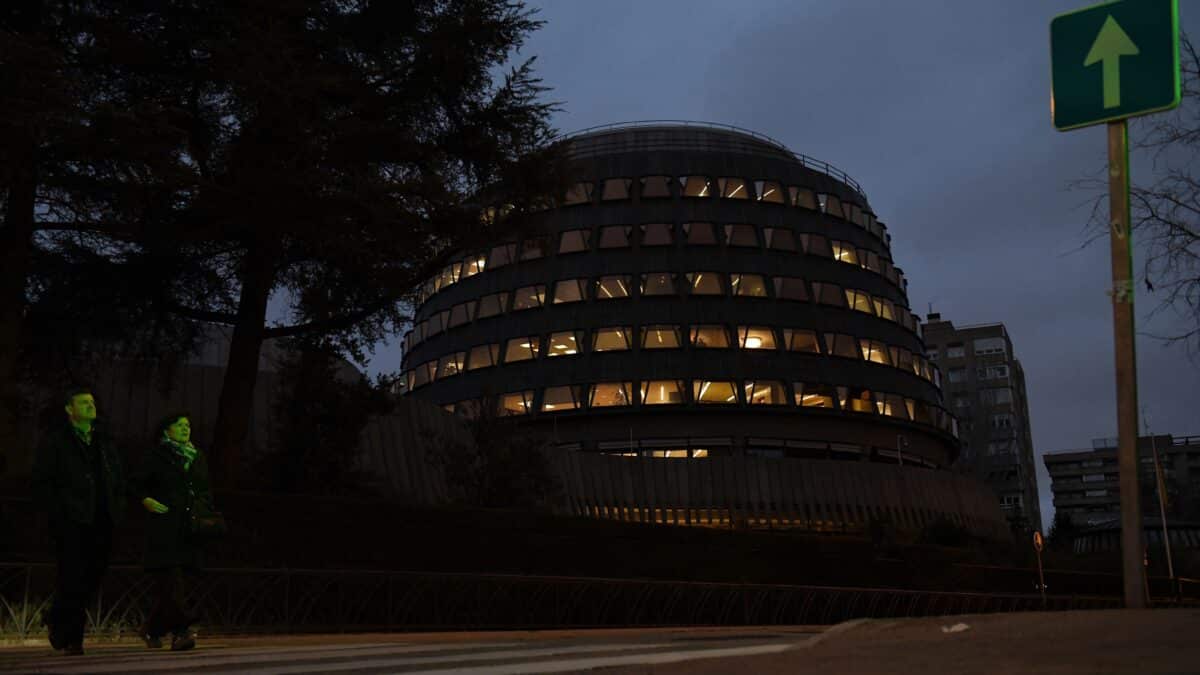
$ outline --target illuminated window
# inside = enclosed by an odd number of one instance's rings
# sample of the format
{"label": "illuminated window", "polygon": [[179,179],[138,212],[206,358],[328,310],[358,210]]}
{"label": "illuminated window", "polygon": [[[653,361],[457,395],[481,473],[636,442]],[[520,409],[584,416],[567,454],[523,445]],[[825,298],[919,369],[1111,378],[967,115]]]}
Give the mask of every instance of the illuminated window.
{"label": "illuminated window", "polygon": [[598,300],[604,300],[630,297],[630,279],[628,275],[611,275],[601,277],[597,280],[595,298]]}
{"label": "illuminated window", "polygon": [[686,275],[688,281],[688,285],[692,295],[723,295],[723,291],[721,283],[721,275],[714,272],[691,272]]}
{"label": "illuminated window", "polygon": [[630,337],[631,329],[627,327],[607,327],[593,330],[591,348],[593,352],[621,351],[630,350]]}
{"label": "illuminated window", "polygon": [[856,249],[850,244],[836,240],[830,240],[834,260],[851,264],[858,265],[859,261]]}
{"label": "illuminated window", "polygon": [[849,204],[850,214],[850,220],[861,227],[866,227],[866,221],[864,217],[864,213],[858,204]]}
{"label": "illuminated window", "polygon": [[839,218],[843,218],[844,214],[842,209],[841,202],[836,196],[828,194],[818,194],[818,200],[822,212]]}
{"label": "illuminated window", "polygon": [[563,331],[550,334],[547,343],[547,357],[551,357],[575,355],[579,352],[579,346],[582,342],[582,333],[578,331]]}
{"label": "illuminated window", "polygon": [[861,359],[861,352],[854,337],[842,334],[825,333],[826,353],[830,355],[841,356],[854,359]]}
{"label": "illuminated window", "polygon": [[640,344],[642,349],[672,349],[681,347],[679,327],[666,325],[655,325],[651,326],[643,326],[641,330],[641,339]]}
{"label": "illuminated window", "polygon": [[520,257],[521,260],[531,260],[544,257],[549,252],[549,240],[545,237],[534,237],[526,239],[522,242]]}
{"label": "illuminated window", "polygon": [[870,295],[863,291],[852,289],[845,289],[846,305],[852,309],[869,314],[874,314],[873,305]]}
{"label": "illuminated window", "polygon": [[828,239],[822,235],[805,233],[800,235],[801,241],[805,251],[807,254],[827,258],[832,258],[833,252]]}
{"label": "illuminated window", "polygon": [[729,199],[749,199],[750,197],[748,188],[746,182],[740,178],[729,178],[723,177],[718,180],[721,197]]}
{"label": "illuminated window", "polygon": [[646,176],[641,179],[641,191],[640,195],[641,199],[662,198],[671,197],[669,184],[670,180],[670,176]]}
{"label": "illuminated window", "polygon": [[731,285],[732,291],[734,296],[755,297],[767,297],[766,284],[763,276],[755,274],[733,274],[731,277]]}
{"label": "illuminated window", "polygon": [[713,245],[718,243],[715,229],[712,223],[704,222],[692,222],[682,224],[684,240],[688,245]]}
{"label": "illuminated window", "polygon": [[499,351],[499,344],[486,344],[473,347],[468,354],[467,367],[468,371],[494,366],[498,363]]}
{"label": "illuminated window", "polygon": [[632,185],[632,179],[622,178],[613,178],[604,180],[602,190],[601,199],[605,201],[630,199],[630,189]]}
{"label": "illuminated window", "polygon": [[561,233],[558,253],[563,254],[586,251],[589,247],[590,235],[590,231],[585,229],[563,231],[562,235]]}
{"label": "illuminated window", "polygon": [[825,384],[813,383],[794,383],[795,405],[806,407],[813,407],[834,408],[834,402],[836,395],[834,387]]}
{"label": "illuminated window", "polygon": [[650,381],[643,381],[641,385],[641,402],[646,405],[661,405],[680,404],[684,403],[684,393],[685,389],[683,381],[669,380],[654,380]]}
{"label": "illuminated window", "polygon": [[858,255],[861,266],[874,272],[878,273],[882,273],[881,260],[879,255],[871,251],[864,249],[858,249]]}
{"label": "illuminated window", "polygon": [[788,405],[786,390],[782,382],[765,380],[756,380],[754,381],[747,381],[744,385],[746,400],[750,405]]}
{"label": "illuminated window", "polygon": [[738,403],[736,383],[731,381],[720,381],[698,380],[693,382],[693,398],[696,403],[703,404],[734,404]]}
{"label": "illuminated window", "polygon": [[498,406],[498,412],[500,416],[511,416],[528,414],[531,410],[533,403],[533,391],[521,391],[504,394],[499,397]]}
{"label": "illuminated window", "polygon": [[484,296],[480,298],[479,303],[478,318],[485,318],[502,314],[506,309],[508,293],[497,293]]}
{"label": "illuminated window", "polygon": [[451,309],[448,323],[448,327],[453,327],[464,324],[469,322],[473,316],[476,305],[476,301],[469,301],[453,306]]}
{"label": "illuminated window", "polygon": [[540,307],[544,304],[545,298],[545,285],[535,285],[515,289],[513,296],[513,302],[512,309],[515,311]]}
{"label": "illuminated window", "polygon": [[893,365],[904,370],[908,371],[912,370],[913,355],[911,351],[900,347],[889,347]]}
{"label": "illuminated window", "polygon": [[912,409],[911,417],[913,421],[929,425],[933,425],[933,416],[931,408],[927,403],[920,401],[914,401]]}
{"label": "illuminated window", "polygon": [[900,396],[892,394],[886,394],[876,393],[875,398],[877,407],[879,414],[904,419],[910,419],[910,415],[904,399]]}
{"label": "illuminated window", "polygon": [[784,341],[784,347],[789,351],[793,351],[815,353],[820,353],[820,349],[818,337],[816,331],[801,329],[783,329]]}
{"label": "illuminated window", "polygon": [[797,248],[795,236],[792,230],[785,228],[764,228],[764,237],[767,249],[789,251],[796,252]]}
{"label": "illuminated window", "polygon": [[876,413],[876,410],[870,390],[856,387],[844,387],[837,387],[841,409],[855,412]]}
{"label": "illuminated window", "polygon": [[572,185],[568,190],[565,196],[564,205],[571,205],[587,203],[592,201],[592,196],[594,187],[592,183],[588,182],[580,182]]}
{"label": "illuminated window", "polygon": [[520,337],[511,339],[507,341],[505,349],[504,358],[504,363],[511,363],[535,359],[538,355],[539,351],[539,339],[535,336],[530,337]]}
{"label": "illuminated window", "polygon": [[632,227],[624,225],[613,225],[611,226],[605,226],[600,229],[598,247],[602,249],[611,248],[622,248],[631,246],[630,236]]}
{"label": "illuminated window", "polygon": [[486,256],[482,254],[468,258],[464,263],[464,268],[462,274],[464,278],[483,272],[486,267]]}
{"label": "illuminated window", "polygon": [[589,404],[591,408],[628,406],[632,404],[632,397],[633,387],[632,382],[609,382],[607,383],[599,383],[592,385],[589,398]]}
{"label": "illuminated window", "polygon": [[817,206],[816,197],[812,190],[803,187],[789,186],[790,203],[795,206],[812,210],[816,210]]}
{"label": "illuminated window", "polygon": [[546,388],[543,394],[541,412],[552,412],[566,410],[574,410],[580,408],[582,404],[582,387],[576,386],[559,386]]}
{"label": "illuminated window", "polygon": [[772,329],[768,327],[741,326],[737,328],[738,342],[739,347],[743,349],[753,349],[776,350],[776,342],[774,333]]}
{"label": "illuminated window", "polygon": [[492,248],[487,261],[487,269],[493,269],[514,262],[516,258],[516,243],[509,243],[496,246]]}
{"label": "illuminated window", "polygon": [[652,223],[641,225],[642,237],[641,246],[658,246],[671,245],[673,242],[673,225],[669,223]]}
{"label": "illuminated window", "polygon": [[660,272],[643,274],[641,280],[641,294],[644,296],[668,296],[676,294],[675,274],[667,272]]}
{"label": "illuminated window", "polygon": [[886,365],[892,365],[887,348],[885,344],[879,341],[866,339],[860,339],[859,344],[863,359],[869,361]]}
{"label": "illuminated window", "polygon": [[806,285],[803,279],[795,277],[774,277],[775,296],[779,299],[802,301],[808,301],[809,297]]}
{"label": "illuminated window", "polygon": [[834,284],[822,282],[813,282],[813,293],[815,298],[819,303],[833,306],[846,307],[846,298],[840,286]]}
{"label": "illuminated window", "polygon": [[444,268],[440,276],[440,287],[443,288],[458,282],[460,275],[462,266],[461,263],[454,263]]}
{"label": "illuminated window", "polygon": [[586,280],[582,279],[569,279],[556,282],[554,289],[554,295],[552,304],[561,304],[581,301],[585,299],[586,289]]}
{"label": "illuminated window", "polygon": [[757,199],[762,202],[783,204],[785,201],[784,193],[779,183],[771,181],[761,181],[755,181],[755,187]]}
{"label": "illuminated window", "polygon": [[708,197],[712,194],[710,178],[702,176],[681,176],[679,182],[682,196],[699,198]]}
{"label": "illuminated window", "polygon": [[717,325],[698,325],[692,327],[690,333],[690,341],[693,347],[700,348],[730,348],[728,332],[725,326]]}
{"label": "illuminated window", "polygon": [[727,245],[741,247],[758,247],[757,235],[754,226],[746,224],[730,224],[724,226]]}
{"label": "illuminated window", "polygon": [[884,298],[874,297],[872,299],[876,314],[882,318],[895,322],[895,307],[893,302]]}
{"label": "illuminated window", "polygon": [[414,388],[415,384],[415,370],[410,370],[405,373],[406,391],[410,391]]}
{"label": "illuminated window", "polygon": [[441,357],[438,362],[436,376],[438,380],[464,372],[466,360],[466,352],[458,352]]}
{"label": "illuminated window", "polygon": [[414,370],[414,375],[413,388],[420,387],[434,380],[436,362],[430,361],[419,365]]}

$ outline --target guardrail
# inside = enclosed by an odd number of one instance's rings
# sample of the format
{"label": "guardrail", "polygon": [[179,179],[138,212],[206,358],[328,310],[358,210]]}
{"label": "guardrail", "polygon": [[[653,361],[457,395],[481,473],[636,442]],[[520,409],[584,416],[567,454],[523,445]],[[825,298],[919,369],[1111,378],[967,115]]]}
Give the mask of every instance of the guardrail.
{"label": "guardrail", "polygon": [[[852,187],[863,200],[864,204],[868,203],[864,189],[846,172],[824,161],[793,151],[781,142],[764,134],[732,125],[701,121],[665,119],[661,120],[642,120],[593,126],[557,136],[556,141],[567,141],[599,132],[669,126],[730,131],[745,135],[772,146],[807,168],[819,171]],[[671,144],[656,143],[669,149],[686,149],[693,146],[687,143]],[[755,148],[747,144],[744,149],[752,152]],[[611,147],[624,144],[610,144]]]}
{"label": "guardrail", "polygon": [[[616,579],[380,571],[265,569],[215,569],[206,571],[191,584],[188,601],[200,617],[203,632],[219,634],[511,629],[562,627],[830,624],[854,618],[914,617],[971,613],[1116,608],[1123,604],[1118,596],[1051,595],[1044,600],[1037,594],[987,594],[864,588],[680,582]],[[47,564],[0,564],[0,637],[24,639],[45,634],[39,618],[48,607],[54,566]],[[150,581],[138,566],[120,566],[110,569],[103,588],[89,612],[88,630],[92,635],[129,636],[143,620],[150,600]]]}

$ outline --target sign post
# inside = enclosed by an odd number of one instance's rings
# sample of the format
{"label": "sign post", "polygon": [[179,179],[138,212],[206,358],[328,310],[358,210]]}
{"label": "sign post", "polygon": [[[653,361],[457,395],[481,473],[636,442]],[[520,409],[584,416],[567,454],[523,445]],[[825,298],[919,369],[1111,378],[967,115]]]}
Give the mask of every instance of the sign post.
{"label": "sign post", "polygon": [[1034,531],[1033,536],[1033,543],[1037,556],[1039,582],[1038,586],[1040,591],[1043,609],[1046,609],[1047,604],[1042,561],[1043,539],[1042,534],[1038,531]]}
{"label": "sign post", "polygon": [[1113,303],[1117,397],[1118,458],[1121,502],[1121,537],[1126,608],[1145,608],[1145,571],[1138,554],[1144,548],[1138,476],[1136,366],[1134,332],[1131,220],[1130,216],[1127,118],[1177,107],[1180,99],[1178,0],[1120,0],[1057,16],[1051,21],[1052,119],[1057,129],[1064,131],[1106,122],[1109,166],[1110,230],[1113,287],[1108,291]]}

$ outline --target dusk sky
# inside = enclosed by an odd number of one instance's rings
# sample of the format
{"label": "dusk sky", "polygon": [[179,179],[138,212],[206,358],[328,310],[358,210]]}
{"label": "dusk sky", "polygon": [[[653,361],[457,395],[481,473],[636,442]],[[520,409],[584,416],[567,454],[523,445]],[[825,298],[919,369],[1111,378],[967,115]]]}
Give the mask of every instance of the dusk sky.
{"label": "dusk sky", "polygon": [[[835,164],[857,180],[892,235],[895,262],[906,271],[912,310],[924,318],[929,306],[957,325],[1004,322],[1026,373],[1035,453],[1089,447],[1093,438],[1116,436],[1112,306],[1105,292],[1111,286],[1108,237],[1083,248],[1092,192],[1070,189],[1070,183],[1105,169],[1105,127],[1056,132],[1050,118],[1049,22],[1054,15],[1092,4],[1073,0],[1013,0],[994,2],[746,0],[727,2],[636,0],[534,2],[546,24],[515,58],[537,56],[537,70],[563,109],[553,122],[562,133],[613,122],[653,119],[687,119],[736,125],[771,136],[796,151]],[[1187,324],[1169,312],[1147,317],[1158,301],[1138,283],[1139,403],[1153,432],[1200,435],[1200,357],[1189,358],[1182,346],[1166,346],[1144,334],[1179,331]],[[370,372],[396,370],[401,355],[395,343],[378,348]],[[1200,7],[1181,1],[1183,31],[1200,38]],[[1052,522],[1049,481],[1039,457],[1038,475],[1044,524]],[[1133,181],[1150,179],[1151,165],[1134,160]]]}

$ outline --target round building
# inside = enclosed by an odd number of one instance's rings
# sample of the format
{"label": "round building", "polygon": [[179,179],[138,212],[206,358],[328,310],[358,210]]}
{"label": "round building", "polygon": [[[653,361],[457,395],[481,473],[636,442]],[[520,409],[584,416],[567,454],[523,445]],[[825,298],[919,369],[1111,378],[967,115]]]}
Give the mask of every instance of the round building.
{"label": "round building", "polygon": [[598,516],[700,524],[742,523],[852,530],[878,518],[906,528],[944,517],[985,535],[1002,525],[995,497],[945,470],[958,454],[956,421],[942,406],[939,371],[924,358],[919,322],[909,309],[904,273],[893,262],[887,228],[878,221],[861,187],[848,175],[757,133],[717,125],[672,122],[613,125],[572,134],[568,152],[576,181],[556,207],[536,215],[526,235],[462,254],[422,287],[413,328],[404,341],[405,392],[468,417],[486,406],[551,439],[574,510]]}

